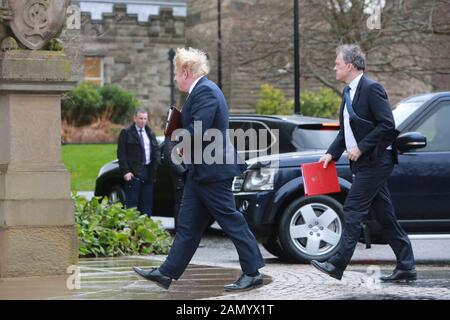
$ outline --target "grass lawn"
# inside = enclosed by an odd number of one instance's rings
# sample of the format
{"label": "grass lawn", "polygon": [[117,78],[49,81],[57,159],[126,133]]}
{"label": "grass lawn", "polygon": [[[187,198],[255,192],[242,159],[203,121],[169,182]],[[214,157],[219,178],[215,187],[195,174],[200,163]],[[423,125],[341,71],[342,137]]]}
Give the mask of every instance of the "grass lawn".
{"label": "grass lawn", "polygon": [[108,162],[116,159],[117,144],[83,144],[79,145],[62,145],[62,159],[64,164],[70,173],[71,175],[71,191],[93,191],[95,188],[95,180],[98,174],[98,172],[101,166]]}

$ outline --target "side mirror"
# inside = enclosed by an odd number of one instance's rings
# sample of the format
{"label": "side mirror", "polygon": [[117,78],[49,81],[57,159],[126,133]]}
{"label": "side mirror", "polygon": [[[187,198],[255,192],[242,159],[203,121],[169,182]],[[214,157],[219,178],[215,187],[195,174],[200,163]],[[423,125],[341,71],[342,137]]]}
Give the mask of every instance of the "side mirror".
{"label": "side mirror", "polygon": [[399,135],[397,139],[397,146],[399,151],[402,152],[406,152],[411,150],[418,149],[426,147],[427,143],[427,139],[422,133],[418,132],[406,132],[406,133]]}

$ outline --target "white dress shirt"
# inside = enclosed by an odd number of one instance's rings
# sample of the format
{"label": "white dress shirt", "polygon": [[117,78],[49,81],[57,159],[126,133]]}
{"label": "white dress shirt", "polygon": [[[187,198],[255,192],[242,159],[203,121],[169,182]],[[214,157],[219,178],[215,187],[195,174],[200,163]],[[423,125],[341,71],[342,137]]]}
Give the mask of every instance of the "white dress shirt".
{"label": "white dress shirt", "polygon": [[[348,150],[357,147],[357,143],[352,130],[349,122],[350,118],[347,108],[347,104],[345,102],[345,106],[343,111],[344,125],[344,130],[346,149]],[[362,73],[356,77],[349,85],[350,89],[349,93],[351,101],[353,101],[359,82],[361,79],[363,75],[363,73]]]}
{"label": "white dress shirt", "polygon": [[201,76],[198,78],[191,84],[188,94],[192,94],[191,93],[195,87],[195,86],[199,81],[200,79],[204,77],[205,76]]}
{"label": "white dress shirt", "polygon": [[145,156],[145,165],[148,165],[151,161],[151,155],[150,140],[144,128],[141,129],[140,127],[136,125],[136,129],[138,133],[139,136],[140,134],[140,130],[142,130],[142,135],[144,144]]}

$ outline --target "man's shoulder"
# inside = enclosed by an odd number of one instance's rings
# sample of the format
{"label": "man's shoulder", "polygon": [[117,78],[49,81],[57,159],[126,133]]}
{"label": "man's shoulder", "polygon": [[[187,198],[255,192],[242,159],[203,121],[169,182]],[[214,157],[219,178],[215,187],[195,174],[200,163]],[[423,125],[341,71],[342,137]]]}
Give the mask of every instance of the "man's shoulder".
{"label": "man's shoulder", "polygon": [[195,87],[200,90],[199,91],[203,90],[220,91],[220,89],[215,82],[214,82],[205,76],[199,81],[199,82],[197,86]]}
{"label": "man's shoulder", "polygon": [[379,82],[365,75],[361,78],[361,81],[364,87],[369,88],[371,88],[375,86],[379,86],[383,87]]}
{"label": "man's shoulder", "polygon": [[131,132],[134,125],[132,124],[133,125],[123,127],[121,130],[122,135],[123,134]]}

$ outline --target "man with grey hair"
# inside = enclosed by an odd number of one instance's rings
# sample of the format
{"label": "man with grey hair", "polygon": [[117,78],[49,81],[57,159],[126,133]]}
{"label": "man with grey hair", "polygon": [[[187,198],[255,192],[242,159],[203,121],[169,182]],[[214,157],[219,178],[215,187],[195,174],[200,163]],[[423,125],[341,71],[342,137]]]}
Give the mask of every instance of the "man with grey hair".
{"label": "man with grey hair", "polygon": [[146,110],[142,109],[137,109],[133,117],[134,122],[130,127],[122,129],[119,136],[117,154],[119,165],[125,184],[125,206],[128,208],[136,207],[142,213],[151,216],[153,203],[153,191],[154,181],[156,177],[156,171],[161,161],[159,146],[155,136],[148,124],[148,114]]}
{"label": "man with grey hair", "polygon": [[[231,187],[233,178],[245,171],[245,164],[239,165],[236,151],[233,147],[234,161],[220,161],[211,163],[202,158],[201,162],[195,161],[198,156],[202,157],[203,152],[207,146],[203,143],[193,148],[195,154],[187,155],[188,151],[184,150],[184,157],[189,157],[193,161],[186,161],[188,169],[180,211],[178,215],[178,227],[172,247],[164,263],[158,268],[154,268],[148,271],[135,267],[135,272],[163,288],[168,289],[173,279],[178,279],[184,272],[199,245],[203,233],[212,218],[218,222],[222,229],[233,242],[237,250],[241,267],[243,273],[238,280],[223,287],[228,291],[236,291],[253,289],[263,284],[263,279],[258,270],[264,266],[264,261],[255,238],[250,230],[242,213],[237,211]],[[181,117],[183,127],[191,138],[190,142],[196,140],[194,136],[206,134],[208,130],[218,132],[225,142],[229,125],[228,107],[225,98],[218,86],[206,77],[209,71],[208,61],[205,53],[199,50],[191,48],[178,49],[174,60],[175,68],[175,79],[180,90],[189,94],[183,106]],[[217,152],[226,157],[228,145],[224,143]],[[196,123],[200,123],[202,129],[198,130]]]}
{"label": "man with grey hair", "polygon": [[312,265],[321,271],[339,280],[350,261],[362,230],[362,225],[367,218],[370,210],[374,218],[383,228],[383,236],[396,255],[397,264],[392,274],[381,278],[385,282],[404,280],[408,281],[416,279],[415,262],[411,244],[407,235],[397,221],[389,193],[387,181],[397,161],[396,138],[398,134],[386,92],[380,84],[364,76],[365,64],[365,56],[358,45],[343,45],[338,48],[334,70],[336,74],[336,79],[347,84],[344,89],[340,113],[340,131],[326,153],[320,160],[325,169],[329,162],[338,160],[346,150],[353,175],[352,185],[343,207],[345,224],[341,245],[337,253],[325,262],[311,261]]}

